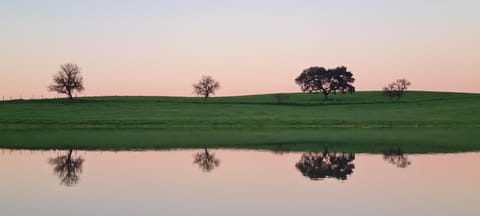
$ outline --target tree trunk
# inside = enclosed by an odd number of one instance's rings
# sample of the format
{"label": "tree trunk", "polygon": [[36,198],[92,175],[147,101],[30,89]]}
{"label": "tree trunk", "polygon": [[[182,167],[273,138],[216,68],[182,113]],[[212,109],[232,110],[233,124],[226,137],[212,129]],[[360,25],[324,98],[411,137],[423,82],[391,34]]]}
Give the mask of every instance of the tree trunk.
{"label": "tree trunk", "polygon": [[204,101],[202,102],[206,102],[207,99],[209,95],[207,93],[204,98]]}
{"label": "tree trunk", "polygon": [[72,154],[73,150],[71,149],[70,149],[67,157],[67,161],[70,161],[71,159]]}
{"label": "tree trunk", "polygon": [[72,93],[69,91],[68,90],[68,94],[67,92],[69,99],[73,99]]}
{"label": "tree trunk", "polygon": [[331,91],[330,90],[322,89],[320,91],[324,96],[324,100],[326,101],[328,99],[328,95]]}

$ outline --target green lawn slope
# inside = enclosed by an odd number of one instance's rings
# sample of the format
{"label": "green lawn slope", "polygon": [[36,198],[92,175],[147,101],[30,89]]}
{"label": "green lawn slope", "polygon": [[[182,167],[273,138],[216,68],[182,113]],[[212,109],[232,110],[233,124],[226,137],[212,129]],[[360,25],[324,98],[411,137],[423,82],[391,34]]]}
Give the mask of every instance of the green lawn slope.
{"label": "green lawn slope", "polygon": [[380,92],[359,92],[351,95],[332,95],[330,101],[323,101],[322,95],[304,94],[290,94],[287,101],[278,104],[273,95],[263,95],[211,98],[204,104],[201,98],[175,97],[104,97],[80,98],[73,101],[62,100],[13,101],[0,103],[0,128],[4,129],[41,128],[240,128],[244,129],[253,128],[312,128],[335,127],[350,128],[385,127],[478,127],[480,123],[480,94],[472,94],[419,92],[410,92],[398,102],[392,102],[382,96]]}

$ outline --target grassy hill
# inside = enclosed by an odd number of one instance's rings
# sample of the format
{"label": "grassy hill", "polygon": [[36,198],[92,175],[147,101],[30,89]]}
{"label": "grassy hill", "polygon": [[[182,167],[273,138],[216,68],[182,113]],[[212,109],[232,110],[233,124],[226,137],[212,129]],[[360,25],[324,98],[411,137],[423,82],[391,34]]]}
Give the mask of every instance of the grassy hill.
{"label": "grassy hill", "polygon": [[277,101],[275,95],[260,95],[210,98],[205,104],[201,98],[183,97],[103,97],[81,98],[73,101],[59,100],[12,101],[0,103],[0,148],[45,149],[106,149],[110,150],[141,149],[199,148],[203,147],[309,151],[321,151],[325,145],[334,146],[337,151],[348,151],[377,153],[391,147],[402,147],[406,153],[480,151],[480,94],[428,92],[409,92],[401,101],[397,102],[384,98],[380,92],[359,92],[351,95],[332,95],[330,100],[324,101],[322,95],[302,94],[288,94],[288,100]]}
{"label": "grassy hill", "polygon": [[280,103],[276,101],[274,95],[262,95],[212,98],[204,104],[201,98],[177,97],[104,97],[82,98],[73,101],[63,100],[15,101],[0,103],[0,128],[123,128],[283,128],[302,128],[335,127],[359,128],[368,127],[476,127],[480,125],[480,94],[441,93],[425,92],[409,92],[400,102],[393,102],[383,97],[380,92],[359,92],[351,95],[332,95],[330,101],[323,101],[322,95],[302,94],[289,94],[288,100]]}

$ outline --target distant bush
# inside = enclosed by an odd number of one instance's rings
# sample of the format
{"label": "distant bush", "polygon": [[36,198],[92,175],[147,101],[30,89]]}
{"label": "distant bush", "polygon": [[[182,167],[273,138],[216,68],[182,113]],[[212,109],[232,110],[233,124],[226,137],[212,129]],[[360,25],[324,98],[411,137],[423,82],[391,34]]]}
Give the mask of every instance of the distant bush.
{"label": "distant bush", "polygon": [[280,103],[279,104],[288,102],[289,98],[289,95],[288,94],[278,93],[279,94],[274,94],[273,96],[276,103]]}
{"label": "distant bush", "polygon": [[405,79],[399,79],[389,84],[383,88],[383,93],[385,97],[389,97],[392,101],[394,97],[397,101],[404,95],[411,83]]}

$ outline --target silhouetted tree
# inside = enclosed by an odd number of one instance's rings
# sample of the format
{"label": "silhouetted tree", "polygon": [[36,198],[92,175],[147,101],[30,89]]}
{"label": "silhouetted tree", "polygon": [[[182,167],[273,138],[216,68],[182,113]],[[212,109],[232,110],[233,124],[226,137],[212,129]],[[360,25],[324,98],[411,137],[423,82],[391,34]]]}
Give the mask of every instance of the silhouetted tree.
{"label": "silhouetted tree", "polygon": [[84,159],[80,157],[74,158],[73,159],[72,154],[73,150],[69,150],[69,152],[65,155],[64,155],[49,159],[49,164],[54,165],[54,171],[61,180],[61,184],[67,186],[72,186],[78,183],[79,179],[79,175],[82,171],[82,166]]}
{"label": "silhouetted tree", "polygon": [[395,165],[400,168],[405,168],[410,165],[411,165],[411,163],[401,149],[399,147],[397,148],[391,148],[390,150],[383,153],[383,158],[390,163]]}
{"label": "silhouetted tree", "polygon": [[347,70],[347,68],[342,66],[334,69],[326,69],[322,67],[311,67],[303,71],[294,81],[301,87],[302,92],[316,93],[321,92],[324,96],[326,100],[329,94],[333,92],[334,94],[338,92],[343,93],[354,93],[356,88],[352,85],[355,80],[351,72]]}
{"label": "silhouetted tree", "polygon": [[410,82],[405,79],[399,79],[389,84],[383,88],[383,92],[384,96],[388,97],[392,100],[394,98],[398,99],[396,100],[398,101],[405,93],[408,88],[411,84]]}
{"label": "silhouetted tree", "polygon": [[340,180],[346,180],[348,175],[351,175],[355,166],[352,162],[355,158],[355,155],[352,153],[330,153],[327,149],[322,153],[304,153],[301,158],[299,162],[296,163],[296,168],[305,176],[313,180],[319,180],[328,177],[334,178]]}
{"label": "silhouetted tree", "polygon": [[54,75],[53,79],[54,83],[48,87],[49,91],[54,91],[59,93],[68,95],[69,99],[73,99],[73,95],[74,91],[80,92],[84,90],[83,83],[83,78],[81,75],[81,69],[77,64],[67,63],[60,66],[61,70]]}
{"label": "silhouetted tree", "polygon": [[194,157],[194,163],[199,165],[200,168],[205,172],[209,172],[213,170],[214,168],[218,167],[220,163],[219,159],[217,159],[213,153],[208,152],[207,148],[204,148],[204,151],[202,152],[197,153]]}
{"label": "silhouetted tree", "polygon": [[208,76],[203,76],[201,80],[196,84],[193,85],[195,93],[198,95],[200,95],[204,96],[204,102],[206,101],[210,94],[215,94],[215,91],[220,88],[220,83],[212,79],[212,77]]}

